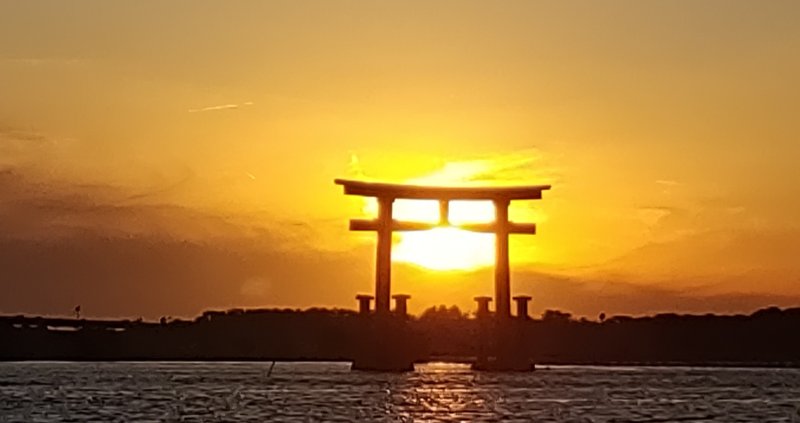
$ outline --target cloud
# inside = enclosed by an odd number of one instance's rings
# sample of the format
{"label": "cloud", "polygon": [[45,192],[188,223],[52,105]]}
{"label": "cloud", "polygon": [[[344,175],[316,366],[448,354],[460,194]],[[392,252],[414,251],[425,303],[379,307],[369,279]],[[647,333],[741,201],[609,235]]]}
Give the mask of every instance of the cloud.
{"label": "cloud", "polygon": [[672,180],[663,179],[659,180],[656,180],[655,183],[659,185],[668,186],[676,186],[680,185],[680,183],[676,181]]}
{"label": "cloud", "polygon": [[[161,315],[192,316],[207,308],[230,307],[290,306],[339,303],[347,304],[356,288],[352,282],[369,277],[357,273],[358,263],[346,254],[328,254],[324,257],[317,257],[312,253],[273,245],[268,233],[256,239],[233,238],[199,241],[140,235],[125,237],[87,231],[73,233],[68,236],[40,240],[0,238],[0,261],[3,271],[0,282],[3,292],[14,293],[0,298],[0,311],[51,314],[66,314],[74,304],[82,304],[87,313],[96,316],[141,316],[156,318]],[[330,275],[337,275],[335,282],[328,280]],[[265,284],[266,280],[274,280],[275,284]]]}
{"label": "cloud", "polygon": [[17,160],[24,156],[28,156],[35,153],[40,153],[43,149],[51,147],[55,145],[57,141],[37,132],[22,130],[14,128],[0,126],[0,164],[4,163],[8,164],[13,160]]}
{"label": "cloud", "polygon": [[43,135],[39,133],[30,131],[21,130],[9,127],[0,127],[0,142],[5,143],[3,144],[14,142],[22,142],[43,143],[48,142],[48,139]]}
{"label": "cloud", "polygon": [[271,289],[271,283],[263,277],[255,277],[246,279],[242,284],[240,288],[242,295],[249,297],[264,298],[270,293]]}
{"label": "cloud", "polygon": [[800,250],[800,231],[794,230],[766,231],[753,231],[745,228],[735,230],[725,229],[697,231],[665,241],[648,243],[593,269],[592,277],[632,281],[640,285],[662,286],[680,290],[692,290],[695,295],[710,294],[750,293],[754,295],[792,295],[797,292],[795,282],[800,275],[796,265],[796,251]]}
{"label": "cloud", "polygon": [[[757,293],[733,289],[718,291],[689,290],[665,280],[643,282],[625,275],[605,275],[595,272],[586,272],[582,274],[570,274],[563,272],[537,271],[519,267],[512,275],[511,287],[513,295],[526,294],[532,296],[531,315],[538,315],[548,309],[557,309],[571,312],[576,315],[594,318],[601,312],[611,315],[619,314],[646,315],[662,312],[703,313],[711,312],[724,313],[747,313],[771,305],[786,307],[800,304],[800,294],[763,292]],[[475,310],[473,297],[477,295],[493,295],[493,272],[492,268],[466,273],[432,274],[410,266],[395,265],[393,290],[412,294],[411,309],[416,313],[432,304],[457,304],[464,310]],[[686,284],[701,284],[709,281],[687,280]]]}
{"label": "cloud", "polygon": [[52,174],[58,169],[63,167],[64,152],[74,145],[74,139],[63,137],[56,137],[31,129],[25,129],[4,125],[0,121],[0,170],[24,167],[29,172],[35,169],[42,173]]}
{"label": "cloud", "polygon": [[[272,216],[223,215],[172,200],[194,176],[191,172],[176,182],[148,188],[132,188],[100,183],[91,185],[51,176],[39,169],[12,163],[0,170],[0,293],[0,313],[68,314],[79,303],[90,316],[142,316],[155,319],[163,315],[192,316],[207,308],[278,306],[354,306],[353,294],[372,291],[374,247],[371,241],[340,251],[324,251],[314,244],[318,238],[312,230],[320,222],[298,221]],[[749,217],[750,209],[720,215],[719,211],[731,204],[721,203],[693,209],[657,205],[642,207],[640,212],[653,221],[650,230],[679,236],[663,237],[602,266],[570,271],[531,272],[529,267],[515,267],[512,290],[535,296],[534,309],[559,308],[581,315],[649,313],[655,311],[748,311],[771,304],[788,305],[799,300],[794,295],[798,278],[793,253],[800,249],[798,232],[767,230],[758,225],[730,231],[733,224]],[[415,313],[435,303],[457,304],[467,310],[474,308],[473,296],[492,293],[492,268],[468,274],[437,274],[394,264],[393,291],[413,294],[411,308]],[[15,150],[33,152],[51,145],[47,138],[32,132],[0,130],[0,149],[13,145]],[[517,156],[502,160],[479,159],[468,163],[488,161],[502,178],[535,174],[532,160]],[[469,175],[455,167],[454,174]]]}
{"label": "cloud", "polygon": [[657,206],[653,207],[641,207],[637,210],[638,216],[646,225],[651,226],[657,225],[661,220],[674,213],[675,209],[671,207],[666,207]]}
{"label": "cloud", "polygon": [[86,59],[74,58],[56,58],[34,57],[12,57],[8,58],[0,59],[0,62],[6,63],[11,65],[26,66],[72,66],[82,64],[86,62]]}
{"label": "cloud", "polygon": [[181,205],[140,201],[136,203],[116,201],[131,197],[127,189],[111,186],[78,186],[67,182],[38,179],[19,169],[8,169],[0,172],[0,266],[0,291],[14,294],[0,296],[0,313],[67,314],[75,304],[82,304],[88,316],[123,316],[157,318],[162,315],[192,316],[209,307],[242,307],[348,304],[360,281],[369,281],[369,253],[365,251],[321,253],[309,247],[309,240],[298,240],[279,224],[256,226]]}
{"label": "cloud", "polygon": [[227,104],[210,106],[199,108],[188,109],[188,113],[195,113],[213,111],[236,109],[243,107],[248,107],[253,105],[253,102],[248,101],[241,104]]}
{"label": "cloud", "polygon": [[645,284],[620,277],[605,278],[598,276],[561,276],[552,274],[527,272],[522,274],[513,282],[520,291],[534,293],[533,311],[539,313],[546,309],[559,309],[569,311],[592,318],[603,312],[610,314],[650,315],[662,312],[695,313],[747,313],[772,305],[784,307],[795,306],[800,302],[800,295],[785,294],[764,292],[760,293],[732,290],[725,292],[700,292],[680,288],[668,283]]}
{"label": "cloud", "polygon": [[464,160],[449,160],[438,170],[430,174],[413,179],[408,183],[427,184],[463,184],[486,183],[494,184],[535,183],[551,183],[560,176],[558,169],[543,164],[545,160],[542,152],[537,149],[528,149],[506,154],[500,154]]}
{"label": "cloud", "polygon": [[[283,221],[257,227],[177,204],[159,204],[157,194],[134,203],[117,200],[132,196],[126,189],[110,186],[78,186],[67,182],[38,179],[19,169],[6,169],[0,176],[0,270],[0,291],[10,294],[0,296],[0,313],[67,314],[79,303],[88,315],[158,318],[163,315],[193,316],[208,308],[280,306],[284,307],[353,306],[353,294],[373,290],[373,245],[369,243],[345,252],[321,251],[308,247],[314,239],[295,239],[298,232]],[[687,274],[677,279],[657,269],[691,268],[703,263],[725,266],[733,256],[738,262],[770,264],[765,259],[783,250],[782,264],[800,245],[790,244],[768,248],[776,238],[767,236],[726,242],[685,240],[688,244],[650,245],[621,259],[618,267],[608,266],[571,275],[516,269],[511,285],[515,293],[534,294],[533,312],[558,308],[591,317],[602,311],[608,314],[645,314],[657,311],[704,312],[749,311],[772,304],[787,306],[800,301],[791,291],[773,289],[771,273],[735,273],[735,280]],[[492,269],[468,273],[439,274],[394,264],[393,290],[412,294],[412,311],[417,312],[434,303],[457,304],[465,310],[474,309],[473,296],[492,292]],[[652,278],[642,279],[630,263],[653,267]],[[747,254],[760,251],[764,254],[740,261],[742,247]],[[784,234],[790,242],[793,234]],[[796,283],[798,276],[786,283]]]}

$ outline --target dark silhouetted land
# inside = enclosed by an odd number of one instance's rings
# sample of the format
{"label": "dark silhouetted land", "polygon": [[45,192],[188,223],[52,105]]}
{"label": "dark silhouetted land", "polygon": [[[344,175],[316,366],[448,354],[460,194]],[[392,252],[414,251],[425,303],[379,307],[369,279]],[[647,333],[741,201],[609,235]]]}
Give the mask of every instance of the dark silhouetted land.
{"label": "dark silhouetted land", "polygon": [[[0,317],[0,360],[351,360],[375,350],[375,338],[401,345],[419,361],[442,359],[466,360],[477,355],[492,342],[485,334],[492,331],[492,320],[467,317],[455,308],[431,308],[419,317],[393,317],[389,325],[376,325],[376,317],[347,310],[308,309],[303,311],[274,309],[209,311],[191,321],[164,319],[160,322],[74,319],[14,316]],[[661,314],[649,317],[612,316],[602,321],[576,320],[566,313],[550,310],[538,319],[516,319],[508,323],[516,335],[515,349],[539,364],[605,364],[789,366],[800,366],[800,308],[782,309],[771,307],[746,315],[691,315]]]}

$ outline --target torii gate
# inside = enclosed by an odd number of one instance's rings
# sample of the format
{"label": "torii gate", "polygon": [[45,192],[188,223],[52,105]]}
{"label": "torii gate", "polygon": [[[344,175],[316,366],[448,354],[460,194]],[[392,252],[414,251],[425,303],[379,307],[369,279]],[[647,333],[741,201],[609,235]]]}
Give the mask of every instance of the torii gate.
{"label": "torii gate", "polygon": [[[509,234],[536,234],[536,227],[535,223],[516,223],[508,221],[508,208],[512,200],[534,200],[542,198],[542,191],[550,189],[549,185],[502,187],[437,187],[365,182],[340,179],[335,179],[335,183],[344,187],[344,194],[373,197],[378,200],[378,215],[374,220],[354,219],[350,220],[350,231],[376,231],[378,236],[377,245],[375,303],[376,314],[388,314],[390,310],[391,284],[391,260],[392,232],[397,231],[413,231],[428,230],[442,226],[451,226],[449,220],[449,202],[455,200],[473,200],[492,201],[495,208],[495,221],[490,223],[459,225],[458,227],[469,231],[494,233],[496,237],[495,294],[496,316],[502,319],[510,317]],[[440,218],[438,223],[406,222],[394,220],[392,216],[392,206],[395,199],[439,200]]]}

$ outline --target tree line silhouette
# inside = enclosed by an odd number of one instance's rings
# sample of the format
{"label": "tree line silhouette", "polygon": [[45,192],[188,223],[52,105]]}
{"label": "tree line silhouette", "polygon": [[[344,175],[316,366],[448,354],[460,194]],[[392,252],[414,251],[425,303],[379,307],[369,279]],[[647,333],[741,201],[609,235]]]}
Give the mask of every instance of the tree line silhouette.
{"label": "tree line silhouette", "polygon": [[[491,341],[490,333],[497,328],[492,318],[479,319],[461,312],[457,307],[438,306],[428,309],[419,316],[395,316],[389,325],[375,325],[376,316],[360,314],[352,310],[311,308],[306,310],[266,309],[207,311],[193,320],[162,318],[159,322],[11,316],[0,316],[0,360],[349,360],[370,352],[376,330],[384,338],[405,346],[418,361],[442,359],[466,360],[477,355]],[[505,325],[516,334],[514,348],[540,364],[603,364],[800,366],[800,308],[781,309],[771,306],[747,315],[685,315],[669,313],[643,317],[600,315],[597,320],[577,319],[562,311],[548,310],[539,318],[513,319]]]}

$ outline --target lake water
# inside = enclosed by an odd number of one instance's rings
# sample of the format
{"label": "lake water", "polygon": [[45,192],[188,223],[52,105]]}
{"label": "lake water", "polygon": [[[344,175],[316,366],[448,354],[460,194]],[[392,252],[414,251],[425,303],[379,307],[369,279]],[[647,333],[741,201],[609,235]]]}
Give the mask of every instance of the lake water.
{"label": "lake water", "polygon": [[398,374],[351,372],[347,363],[277,363],[269,374],[270,363],[83,363],[35,362],[27,363],[0,363],[0,422],[169,421],[205,422],[266,421],[310,422],[323,421],[395,421],[648,422],[800,422],[800,369],[740,369],[556,366],[529,373],[485,373],[471,371],[467,365],[435,363],[418,366],[415,372]]}

